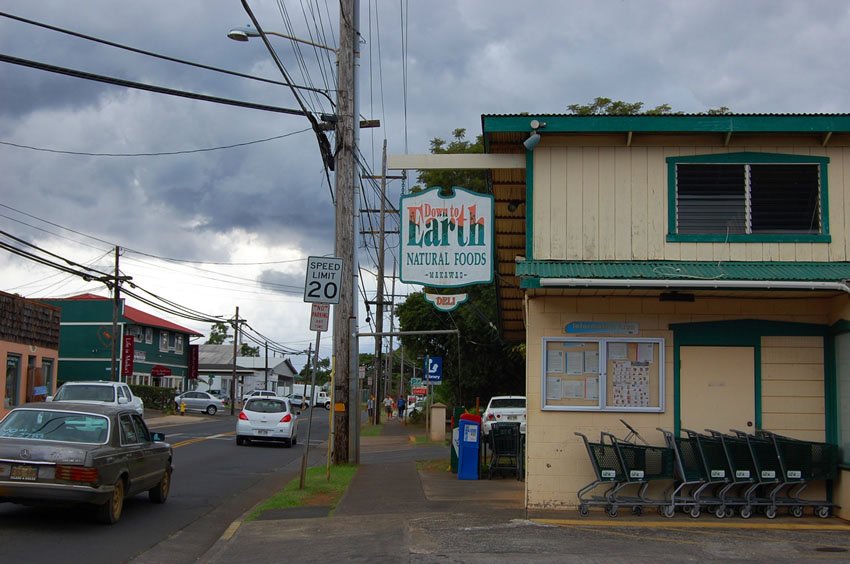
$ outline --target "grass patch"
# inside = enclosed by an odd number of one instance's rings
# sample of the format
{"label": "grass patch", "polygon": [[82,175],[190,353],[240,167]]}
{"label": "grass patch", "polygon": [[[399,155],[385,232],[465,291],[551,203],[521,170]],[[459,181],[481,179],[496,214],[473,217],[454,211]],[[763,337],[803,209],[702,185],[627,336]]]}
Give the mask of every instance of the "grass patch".
{"label": "grass patch", "polygon": [[315,467],[307,469],[304,489],[299,489],[300,481],[300,476],[289,482],[284,488],[256,506],[247,517],[245,521],[253,521],[261,514],[268,510],[315,505],[326,505],[334,508],[346,490],[357,469],[355,464],[330,466],[330,480],[326,480],[326,466]]}
{"label": "grass patch", "polygon": [[383,424],[376,425],[371,423],[366,425],[362,425],[360,432],[361,437],[369,437],[380,436],[383,426]]}

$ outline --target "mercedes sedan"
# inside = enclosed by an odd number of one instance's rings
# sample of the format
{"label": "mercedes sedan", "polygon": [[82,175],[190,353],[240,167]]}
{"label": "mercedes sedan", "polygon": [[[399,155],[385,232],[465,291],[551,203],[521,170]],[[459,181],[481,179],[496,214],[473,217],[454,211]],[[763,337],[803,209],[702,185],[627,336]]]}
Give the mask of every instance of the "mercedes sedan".
{"label": "mercedes sedan", "polygon": [[94,507],[98,521],[108,524],[116,523],[121,517],[125,498],[146,492],[153,503],[163,504],[169,495],[172,469],[172,447],[164,441],[164,435],[150,432],[141,416],[129,405],[115,407],[106,405],[58,402],[54,403],[29,403],[10,411],[0,424],[0,501],[29,505],[89,505]]}

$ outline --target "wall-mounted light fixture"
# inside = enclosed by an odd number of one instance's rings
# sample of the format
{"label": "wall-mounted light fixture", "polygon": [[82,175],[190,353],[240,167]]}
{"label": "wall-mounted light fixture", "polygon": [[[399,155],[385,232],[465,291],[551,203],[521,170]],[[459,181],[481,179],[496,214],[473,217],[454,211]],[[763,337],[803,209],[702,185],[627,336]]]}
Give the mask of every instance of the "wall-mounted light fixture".
{"label": "wall-mounted light fixture", "polygon": [[695,295],[692,293],[682,293],[674,291],[672,292],[664,292],[659,295],[659,301],[666,302],[695,302]]}
{"label": "wall-mounted light fixture", "polygon": [[531,120],[530,125],[532,131],[530,136],[523,142],[525,149],[529,151],[533,150],[539,143],[541,139],[541,137],[537,130],[546,126],[546,123],[535,119],[536,120]]}
{"label": "wall-mounted light fixture", "polygon": [[512,200],[508,203],[507,207],[508,211],[512,213],[517,211],[518,207],[523,203],[521,200]]}

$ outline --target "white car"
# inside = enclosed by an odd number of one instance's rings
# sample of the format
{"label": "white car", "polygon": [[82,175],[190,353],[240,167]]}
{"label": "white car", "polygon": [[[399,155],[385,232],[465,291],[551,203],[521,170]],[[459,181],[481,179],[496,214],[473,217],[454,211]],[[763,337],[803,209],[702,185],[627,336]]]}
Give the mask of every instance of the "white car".
{"label": "white car", "polygon": [[505,422],[510,423],[520,423],[520,433],[525,434],[526,428],[526,396],[494,396],[490,401],[482,416],[483,427],[482,432],[484,435],[488,435],[492,424]]}
{"label": "white car", "polygon": [[302,395],[297,393],[293,393],[286,396],[285,395],[286,399],[289,399],[292,405],[299,408],[303,410],[308,408],[309,406],[307,399]]}
{"label": "white car", "polygon": [[57,391],[55,395],[46,397],[47,401],[88,403],[97,404],[107,404],[116,406],[131,405],[139,415],[144,416],[144,403],[142,399],[134,395],[126,383],[110,381],[74,381],[63,384]]}
{"label": "white car", "polygon": [[254,390],[243,396],[242,401],[243,404],[252,398],[257,397],[277,397],[277,393],[275,391],[267,390]]}
{"label": "white car", "polygon": [[293,410],[288,399],[276,397],[271,398],[263,397],[250,398],[243,407],[238,417],[236,427],[236,442],[239,446],[255,441],[281,441],[287,448],[297,444],[297,431],[298,415],[297,411]]}

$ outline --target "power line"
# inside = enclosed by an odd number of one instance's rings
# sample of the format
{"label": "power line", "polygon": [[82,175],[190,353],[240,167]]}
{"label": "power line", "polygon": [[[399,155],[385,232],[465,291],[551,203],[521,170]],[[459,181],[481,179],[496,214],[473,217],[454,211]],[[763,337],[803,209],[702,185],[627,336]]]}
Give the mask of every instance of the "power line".
{"label": "power line", "polygon": [[0,61],[54,73],[92,81],[179,97],[245,108],[292,115],[306,116],[313,121],[316,119],[306,109],[298,110],[212,96],[141,83],[82,71],[48,64],[36,61],[0,54]]}
{"label": "power line", "polygon": [[295,132],[263,139],[222,146],[189,150],[184,150],[164,152],[142,153],[99,153],[51,149],[26,145],[5,141],[0,141],[0,144],[20,148],[51,153],[85,156],[108,157],[143,157],[166,156],[190,154],[208,152],[241,147],[282,139],[311,130],[309,127]]}

